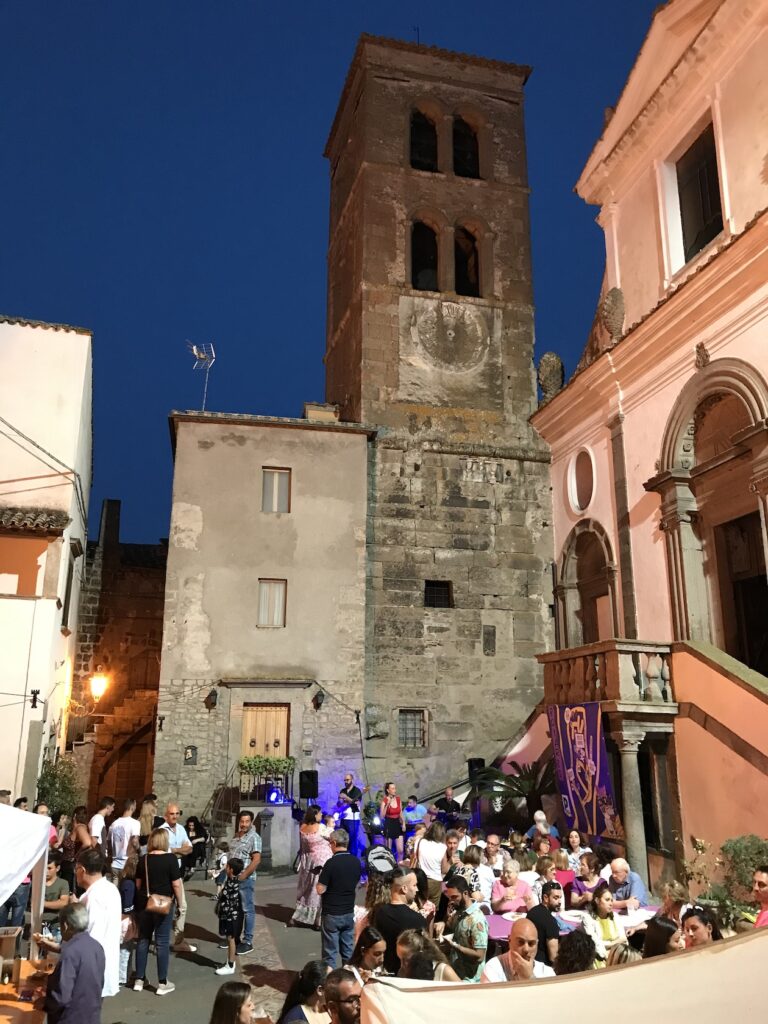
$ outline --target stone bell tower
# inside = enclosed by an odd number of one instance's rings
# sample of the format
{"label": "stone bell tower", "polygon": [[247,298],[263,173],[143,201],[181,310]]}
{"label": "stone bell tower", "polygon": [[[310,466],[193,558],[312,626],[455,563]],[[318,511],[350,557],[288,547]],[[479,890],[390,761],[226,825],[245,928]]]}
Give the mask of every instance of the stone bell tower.
{"label": "stone bell tower", "polygon": [[342,418],[380,428],[371,449],[367,597],[366,724],[370,757],[380,759],[383,773],[410,786],[417,777],[423,792],[461,778],[463,757],[493,758],[528,716],[542,693],[535,653],[546,649],[550,635],[551,521],[547,450],[527,422],[537,403],[533,355],[533,315],[523,101],[527,67],[364,35],[356,48],[326,149],[331,169],[330,237],[328,254],[327,401],[340,405]]}

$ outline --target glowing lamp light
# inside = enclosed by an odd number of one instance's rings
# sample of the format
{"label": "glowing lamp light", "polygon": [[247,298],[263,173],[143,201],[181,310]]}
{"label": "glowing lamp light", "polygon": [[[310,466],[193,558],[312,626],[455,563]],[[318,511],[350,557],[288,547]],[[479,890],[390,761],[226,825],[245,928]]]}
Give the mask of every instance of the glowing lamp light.
{"label": "glowing lamp light", "polygon": [[98,702],[104,695],[109,685],[109,679],[107,675],[103,674],[96,674],[90,678],[90,688],[93,699]]}
{"label": "glowing lamp light", "polygon": [[378,814],[373,817],[373,823],[376,827],[381,825],[381,820]]}
{"label": "glowing lamp light", "polygon": [[269,790],[267,799],[269,803],[275,803],[282,802],[282,792],[278,787],[274,787]]}

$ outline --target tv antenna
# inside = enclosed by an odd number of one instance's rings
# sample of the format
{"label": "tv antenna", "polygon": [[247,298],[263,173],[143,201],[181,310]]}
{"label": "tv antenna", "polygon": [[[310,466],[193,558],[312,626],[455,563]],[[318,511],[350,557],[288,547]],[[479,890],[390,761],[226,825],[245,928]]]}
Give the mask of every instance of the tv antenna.
{"label": "tv antenna", "polygon": [[192,370],[204,370],[205,373],[202,406],[202,411],[205,411],[207,396],[209,374],[212,367],[216,360],[215,349],[213,343],[200,345],[187,341],[188,348],[195,360]]}

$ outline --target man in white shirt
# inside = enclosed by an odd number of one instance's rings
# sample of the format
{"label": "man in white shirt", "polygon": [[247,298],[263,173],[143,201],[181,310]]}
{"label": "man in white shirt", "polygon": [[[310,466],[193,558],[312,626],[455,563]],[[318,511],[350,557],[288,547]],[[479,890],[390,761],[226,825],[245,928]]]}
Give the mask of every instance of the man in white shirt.
{"label": "man in white shirt", "polygon": [[[81,851],[77,858],[75,870],[76,884],[85,890],[79,901],[87,908],[88,916],[87,932],[104,950],[105,961],[102,997],[111,997],[119,992],[120,949],[122,906],[118,888],[104,877],[106,865],[105,859],[97,849],[89,848]],[[61,952],[61,945],[40,935],[34,935],[38,944],[55,952]]]}
{"label": "man in white shirt", "polygon": [[121,871],[132,851],[138,852],[140,828],[139,821],[133,817],[136,807],[136,800],[129,799],[124,802],[122,815],[113,822],[109,829],[109,849],[111,856],[111,866],[114,873]]}
{"label": "man in white shirt", "polygon": [[[181,868],[182,858],[192,852],[192,845],[185,828],[179,821],[181,811],[177,804],[171,802],[166,807],[164,824],[160,827],[169,832],[169,852],[176,854]],[[178,914],[174,929],[174,939],[172,947],[175,952],[195,952],[197,947],[187,942],[184,936],[187,908],[186,899],[182,879],[181,883],[182,899],[179,903]]]}
{"label": "man in white shirt", "polygon": [[89,834],[94,840],[100,851],[104,854],[106,853],[106,846],[107,832],[106,819],[111,816],[114,811],[115,805],[115,800],[112,796],[102,797],[97,811],[90,820],[88,826]]}
{"label": "man in white shirt", "polygon": [[510,855],[507,850],[502,849],[499,835],[490,833],[487,837],[483,858],[483,863],[487,864],[492,870],[496,878],[500,877],[503,868],[506,861],[510,860]]}
{"label": "man in white shirt", "polygon": [[487,962],[480,979],[481,983],[490,983],[532,980],[556,976],[554,970],[535,958],[538,945],[538,932],[533,923],[526,919],[519,919],[513,924],[509,938],[509,948],[507,952]]}

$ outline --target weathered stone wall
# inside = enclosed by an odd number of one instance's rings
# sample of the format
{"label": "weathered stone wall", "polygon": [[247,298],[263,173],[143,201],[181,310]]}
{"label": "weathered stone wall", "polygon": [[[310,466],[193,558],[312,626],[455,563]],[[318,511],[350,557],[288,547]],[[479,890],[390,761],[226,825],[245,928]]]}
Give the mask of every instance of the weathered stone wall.
{"label": "weathered stone wall", "polygon": [[[379,431],[370,448],[365,691],[368,765],[378,785],[391,777],[406,791],[430,792],[463,776],[467,757],[493,758],[526,719],[543,692],[535,654],[551,644],[551,503],[547,449],[527,422],[537,403],[533,361],[534,334],[523,102],[524,68],[368,38],[359,44],[328,147],[332,170],[326,396]],[[438,232],[438,293],[411,288],[410,230],[416,218]],[[481,297],[458,296],[454,289],[454,226],[466,225],[476,237],[479,252]],[[410,167],[409,119],[417,106],[437,124],[439,171],[427,172]],[[452,132],[456,113],[478,130],[481,178],[462,178],[453,173]],[[398,711],[403,708],[427,712],[427,745],[417,750],[398,747]],[[454,608],[425,608],[425,580],[451,581]]]}
{"label": "weathered stone wall", "polygon": [[[493,759],[541,698],[540,672],[534,656],[551,643],[551,542],[548,464],[545,452],[514,453],[512,449],[484,449],[482,453],[460,454],[457,445],[389,440],[380,440],[371,450],[371,492],[375,497],[369,512],[369,534],[367,714],[374,708],[377,721],[367,745],[371,772],[383,781],[386,774],[405,789],[428,792],[463,776],[467,757]],[[400,708],[424,708],[428,715],[428,744],[423,750],[399,749],[397,715]],[[424,587],[426,579],[451,581],[455,607],[447,609],[424,608]]]}
{"label": "weathered stone wall", "polygon": [[[284,704],[290,707],[289,747],[275,752],[297,757],[297,769],[318,769],[323,802],[334,803],[347,760],[357,772],[362,758],[353,708],[363,708],[367,439],[364,431],[316,429],[287,421],[260,421],[258,417],[173,414],[177,431],[173,505],[166,593],[160,696],[163,730],[156,735],[155,791],[179,800],[186,813],[200,812],[242,754],[255,753],[244,744],[244,710],[247,705]],[[287,608],[285,628],[257,627],[259,579],[287,579]],[[291,505],[288,513],[262,513],[262,467],[291,469]],[[210,689],[217,688],[218,706],[209,713],[202,703]],[[317,682],[328,692],[319,712],[313,708]],[[197,748],[197,764],[185,763],[184,750],[190,744]]]}
{"label": "weathered stone wall", "polygon": [[[74,714],[69,718],[69,745],[86,741],[94,746],[93,755],[79,754],[79,760],[84,766],[83,787],[91,804],[106,790],[120,799],[130,796],[140,799],[151,776],[152,737],[150,728],[156,707],[163,614],[166,544],[120,544],[120,501],[107,499],[103,504],[98,542],[88,544],[85,580],[81,590],[73,684]],[[87,713],[94,707],[88,683],[99,664],[109,679],[108,689],[97,705],[98,720]]]}

